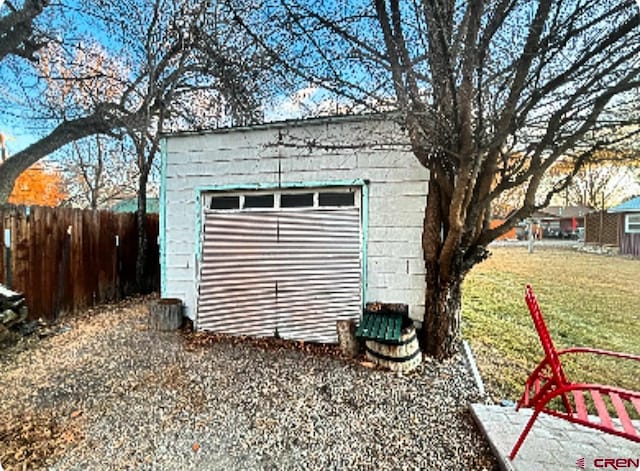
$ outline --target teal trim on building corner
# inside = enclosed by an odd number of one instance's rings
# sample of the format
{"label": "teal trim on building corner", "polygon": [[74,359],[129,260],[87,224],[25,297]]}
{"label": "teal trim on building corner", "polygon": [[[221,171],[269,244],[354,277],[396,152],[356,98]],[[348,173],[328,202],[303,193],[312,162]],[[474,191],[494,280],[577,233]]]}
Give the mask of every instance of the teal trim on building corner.
{"label": "teal trim on building corner", "polygon": [[195,253],[196,263],[199,263],[201,259],[201,253],[202,213],[202,192],[208,190],[204,190],[198,189],[201,187],[196,187],[195,192],[195,212],[196,210],[195,219],[195,237],[196,235],[195,244]]}
{"label": "teal trim on building corner", "polygon": [[198,314],[200,294],[200,274],[201,250],[203,222],[202,213],[202,191],[196,187],[194,196],[195,198],[195,237],[195,264],[194,268],[195,272],[194,278],[195,282],[195,290],[196,296],[195,300],[193,324],[194,331],[198,330],[199,319]]}
{"label": "teal trim on building corner", "polygon": [[366,293],[368,278],[368,239],[369,217],[369,182],[364,180],[361,186],[362,198],[361,210],[362,226],[362,283],[362,289],[361,296],[363,309],[366,305]]}
{"label": "teal trim on building corner", "polygon": [[160,143],[161,171],[160,193],[159,210],[159,225],[160,247],[161,282],[161,297],[166,297],[167,289],[166,239],[166,190],[167,168],[167,142],[166,138],[162,138]]}

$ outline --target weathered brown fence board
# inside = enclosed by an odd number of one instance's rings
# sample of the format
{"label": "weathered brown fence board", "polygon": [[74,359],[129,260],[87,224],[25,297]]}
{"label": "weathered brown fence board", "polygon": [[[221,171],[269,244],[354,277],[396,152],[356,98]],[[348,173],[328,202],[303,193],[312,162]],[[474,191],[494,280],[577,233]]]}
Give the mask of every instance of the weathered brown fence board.
{"label": "weathered brown fence board", "polygon": [[[134,293],[139,290],[135,282],[135,267],[137,252],[137,230],[135,214],[60,208],[5,206],[0,208],[0,232],[4,240],[5,229],[9,229],[11,236],[10,261],[3,243],[0,253],[0,283],[10,284],[12,288],[25,294],[31,318],[53,319],[61,312],[75,311],[100,302],[115,300]],[[147,223],[148,253],[144,291],[156,290],[159,286],[159,251],[157,240],[159,226],[157,215],[149,215]],[[7,280],[7,268],[9,264],[11,280]]]}

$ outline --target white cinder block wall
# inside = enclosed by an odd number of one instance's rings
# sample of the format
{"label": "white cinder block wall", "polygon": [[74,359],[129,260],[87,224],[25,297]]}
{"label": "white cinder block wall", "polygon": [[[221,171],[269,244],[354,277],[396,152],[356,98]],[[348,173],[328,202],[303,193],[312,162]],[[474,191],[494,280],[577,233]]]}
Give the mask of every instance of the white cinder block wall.
{"label": "white cinder block wall", "polygon": [[422,226],[427,193],[428,171],[418,163],[406,144],[406,138],[400,127],[381,116],[366,117],[341,117],[262,125],[246,128],[226,129],[200,134],[179,134],[166,137],[162,166],[163,172],[161,197],[162,277],[162,297],[178,297],[185,303],[187,316],[194,320],[197,306],[197,282],[196,253],[199,234],[197,211],[197,188],[208,186],[238,186],[260,184],[279,184],[283,187],[300,182],[329,182],[360,179],[367,180],[369,192],[367,277],[364,300],[408,304],[411,318],[421,321],[424,313],[424,266],[421,244]]}

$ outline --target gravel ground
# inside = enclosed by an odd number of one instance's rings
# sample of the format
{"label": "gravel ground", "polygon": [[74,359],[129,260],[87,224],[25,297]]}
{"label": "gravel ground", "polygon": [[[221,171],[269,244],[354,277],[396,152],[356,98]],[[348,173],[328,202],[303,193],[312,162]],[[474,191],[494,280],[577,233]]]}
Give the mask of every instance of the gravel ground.
{"label": "gravel ground", "polygon": [[146,300],[139,299],[95,310],[68,322],[72,330],[41,341],[32,341],[0,353],[0,417],[7,419],[0,426],[0,459],[6,470],[15,469],[163,469],[170,470],[203,469],[421,469],[485,470],[498,469],[486,443],[474,425],[466,404],[477,399],[477,389],[461,354],[444,363],[426,361],[416,372],[404,377],[368,368],[359,362],[340,358],[336,349],[281,341],[241,340],[186,333],[161,333],[149,331],[146,325]]}

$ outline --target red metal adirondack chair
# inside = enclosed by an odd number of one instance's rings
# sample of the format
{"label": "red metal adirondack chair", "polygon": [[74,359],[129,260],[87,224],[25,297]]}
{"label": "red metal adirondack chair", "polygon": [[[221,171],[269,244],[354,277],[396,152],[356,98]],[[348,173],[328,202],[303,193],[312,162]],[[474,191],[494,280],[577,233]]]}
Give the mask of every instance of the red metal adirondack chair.
{"label": "red metal adirondack chair", "polygon": [[[545,353],[545,357],[533,371],[525,383],[524,393],[518,402],[517,409],[524,407],[534,408],[533,413],[510,453],[510,460],[514,459],[538,416],[541,412],[634,441],[640,442],[640,429],[630,419],[625,406],[633,407],[640,415],[640,392],[597,384],[575,383],[568,380],[564,372],[560,359],[562,355],[573,353],[585,353],[603,355],[624,359],[640,361],[640,356],[597,349],[578,347],[561,350],[556,350],[531,286],[527,284],[525,299]],[[598,417],[588,415],[584,397],[590,396],[595,406]],[[613,421],[604,401],[607,395],[616,413],[618,421]],[[564,410],[551,407],[550,402],[560,397]]]}

